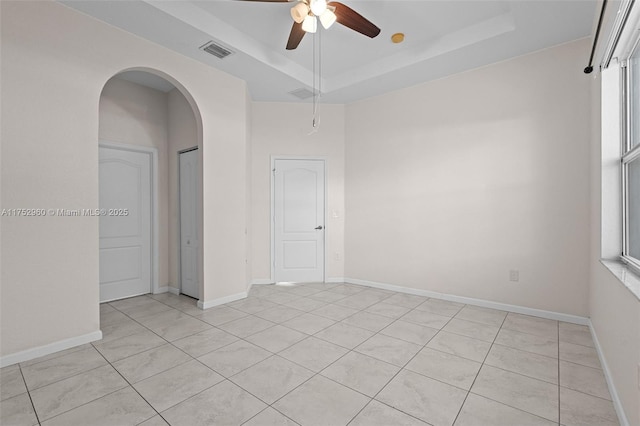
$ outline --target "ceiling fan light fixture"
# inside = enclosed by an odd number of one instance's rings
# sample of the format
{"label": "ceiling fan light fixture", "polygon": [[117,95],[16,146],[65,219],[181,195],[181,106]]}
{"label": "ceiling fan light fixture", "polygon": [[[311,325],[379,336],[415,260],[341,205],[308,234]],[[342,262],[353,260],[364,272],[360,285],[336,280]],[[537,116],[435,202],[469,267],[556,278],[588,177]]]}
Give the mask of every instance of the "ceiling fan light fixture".
{"label": "ceiling fan light fixture", "polygon": [[302,23],[308,14],[310,9],[308,5],[301,1],[291,8],[291,15],[293,19],[296,23]]}
{"label": "ceiling fan light fixture", "polygon": [[321,16],[327,9],[327,4],[326,0],[311,0],[310,8],[312,13],[317,16]]}
{"label": "ceiling fan light fixture", "polygon": [[325,29],[329,29],[333,23],[335,23],[337,19],[336,15],[331,10],[327,8],[325,11],[319,18],[322,25]]}
{"label": "ceiling fan light fixture", "polygon": [[311,15],[307,15],[304,19],[302,23],[302,30],[309,33],[315,33],[317,30],[317,22],[316,17]]}

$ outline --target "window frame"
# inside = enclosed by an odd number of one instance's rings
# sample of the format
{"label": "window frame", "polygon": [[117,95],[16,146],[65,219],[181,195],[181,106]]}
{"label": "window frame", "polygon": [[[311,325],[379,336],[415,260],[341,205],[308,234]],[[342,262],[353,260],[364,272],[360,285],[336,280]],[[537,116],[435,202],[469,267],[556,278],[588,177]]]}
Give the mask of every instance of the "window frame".
{"label": "window frame", "polygon": [[[640,111],[633,111],[632,104],[633,100],[631,95],[634,88],[640,93],[640,73],[638,73],[639,78],[635,82],[632,77],[634,69],[631,59],[633,55],[640,51],[640,34],[633,42],[633,47],[621,64],[621,120],[621,169],[622,231],[622,247],[621,260],[636,273],[640,274],[640,260],[630,255],[629,226],[629,195],[628,172],[629,165],[633,162],[640,161]],[[637,138],[636,142],[634,147],[632,138]],[[634,112],[636,116],[634,121]]]}

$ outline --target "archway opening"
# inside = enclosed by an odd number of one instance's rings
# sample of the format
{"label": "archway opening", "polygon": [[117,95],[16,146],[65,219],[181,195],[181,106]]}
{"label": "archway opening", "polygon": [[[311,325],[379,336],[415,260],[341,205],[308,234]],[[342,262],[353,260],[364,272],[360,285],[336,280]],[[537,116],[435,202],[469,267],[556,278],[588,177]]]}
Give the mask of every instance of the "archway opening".
{"label": "archway opening", "polygon": [[[198,107],[190,93],[174,78],[162,72],[146,68],[131,68],[116,74],[105,83],[100,97],[99,110],[100,178],[100,303],[142,294],[181,293],[184,273],[189,268],[189,276],[196,281],[196,290],[189,295],[198,299],[202,293],[202,255],[201,244],[193,245],[202,241],[202,148],[202,120]],[[180,182],[180,155],[188,151],[192,151],[191,200],[193,214],[190,226],[195,234],[186,239],[181,237],[185,231]],[[195,249],[185,263],[185,242]],[[183,173],[183,192],[185,178]]]}

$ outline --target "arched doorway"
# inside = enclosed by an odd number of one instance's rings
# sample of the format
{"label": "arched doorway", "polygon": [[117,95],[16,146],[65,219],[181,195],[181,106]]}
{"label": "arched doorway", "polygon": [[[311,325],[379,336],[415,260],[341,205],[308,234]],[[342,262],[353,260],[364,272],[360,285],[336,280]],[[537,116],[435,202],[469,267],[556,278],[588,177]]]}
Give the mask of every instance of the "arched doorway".
{"label": "arched doorway", "polygon": [[[180,229],[179,156],[181,152],[201,148],[202,132],[201,118],[195,101],[184,87],[171,77],[156,70],[139,68],[129,69],[115,75],[105,83],[101,94],[99,107],[100,266],[100,301],[103,302],[147,293],[180,292],[182,263],[181,258]],[[198,281],[202,281],[202,250],[196,250],[189,265]],[[195,203],[194,212],[201,212],[201,171],[193,176]],[[201,213],[192,218],[195,231],[202,234]],[[202,170],[201,160],[197,159],[196,169]]]}

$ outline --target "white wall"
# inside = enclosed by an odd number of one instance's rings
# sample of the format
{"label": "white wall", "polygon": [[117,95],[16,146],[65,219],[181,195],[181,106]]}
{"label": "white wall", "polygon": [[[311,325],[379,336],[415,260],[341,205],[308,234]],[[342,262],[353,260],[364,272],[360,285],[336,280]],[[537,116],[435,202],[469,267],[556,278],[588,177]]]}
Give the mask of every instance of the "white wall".
{"label": "white wall", "polygon": [[627,418],[629,425],[640,425],[640,390],[639,386],[640,374],[640,301],[613,276],[595,257],[591,259],[590,314],[593,328],[601,347],[604,358],[610,371],[612,380]]}
{"label": "white wall", "polygon": [[[588,315],[589,183],[589,79],[580,72],[591,45],[586,39],[349,105],[346,111],[346,277],[355,278],[583,316]],[[509,282],[509,270],[519,270],[520,282]]]}
{"label": "white wall", "polygon": [[[98,208],[98,110],[100,94],[107,80],[121,71],[137,67],[161,71],[168,80],[191,94],[199,112],[199,136],[202,140],[203,173],[204,301],[244,292],[246,288],[245,214],[247,127],[246,84],[240,80],[81,14],[55,2],[3,2],[1,8],[2,161],[1,168],[1,208]],[[4,356],[65,340],[64,345],[73,345],[99,330],[98,287],[98,219],[92,217],[44,218],[2,217],[1,315],[2,329],[0,353]]]}
{"label": "white wall", "polygon": [[246,246],[246,281],[252,284],[253,268],[252,246],[253,242],[252,238],[253,234],[252,219],[252,196],[253,192],[252,185],[253,185],[252,158],[253,151],[252,146],[253,141],[252,124],[252,100],[249,92],[247,91],[245,100],[248,113],[248,118],[246,123],[246,127],[248,146],[245,157],[245,167],[247,171],[246,180],[246,186],[245,201],[248,208],[245,213],[246,226],[245,231],[246,239],[248,243]]}
{"label": "white wall", "polygon": [[[321,118],[318,132],[310,135],[312,119],[312,108],[310,104],[276,103],[253,103],[251,114],[252,176],[252,219],[251,223],[252,273],[253,280],[268,281],[271,273],[270,214],[271,156],[315,156],[326,157],[327,165],[327,202],[326,239],[328,250],[326,279],[344,277],[344,166],[345,122],[344,105],[320,105]],[[335,259],[338,253],[341,260]],[[334,211],[338,217],[334,217]]]}
{"label": "white wall", "polygon": [[169,193],[168,130],[169,119],[167,94],[163,92],[146,87],[114,77],[107,82],[100,98],[99,107],[99,136],[100,140],[131,145],[138,145],[157,148],[158,154],[158,257],[158,287],[166,287],[169,283],[169,229],[170,225],[168,212],[169,204]]}

